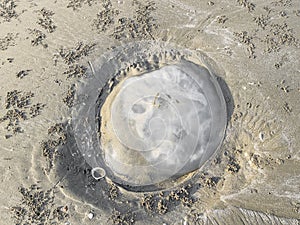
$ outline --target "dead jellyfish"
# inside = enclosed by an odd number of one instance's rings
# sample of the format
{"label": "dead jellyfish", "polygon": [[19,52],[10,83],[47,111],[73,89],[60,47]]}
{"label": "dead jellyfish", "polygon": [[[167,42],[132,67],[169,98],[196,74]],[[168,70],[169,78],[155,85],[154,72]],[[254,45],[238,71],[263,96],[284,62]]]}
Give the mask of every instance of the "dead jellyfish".
{"label": "dead jellyfish", "polygon": [[91,65],[91,75],[88,82],[83,83],[79,89],[78,99],[82,98],[84,102],[78,105],[73,115],[73,123],[77,144],[87,162],[94,168],[100,168],[106,173],[106,177],[116,183],[128,189],[153,190],[173,184],[175,180],[201,168],[211,157],[221,144],[226,129],[226,107],[223,95],[212,69],[201,53],[196,54],[188,50],[177,50],[160,43],[143,42],[116,49],[109,57],[105,56]]}

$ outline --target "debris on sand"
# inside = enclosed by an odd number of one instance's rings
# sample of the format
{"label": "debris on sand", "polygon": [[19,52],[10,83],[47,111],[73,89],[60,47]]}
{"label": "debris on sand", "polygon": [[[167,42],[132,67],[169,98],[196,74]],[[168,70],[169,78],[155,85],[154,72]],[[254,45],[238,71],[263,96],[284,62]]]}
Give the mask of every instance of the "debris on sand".
{"label": "debris on sand", "polygon": [[41,31],[37,29],[32,29],[34,30],[29,29],[29,33],[30,33],[32,37],[31,42],[32,46],[36,46],[41,45],[45,48],[49,47],[48,46],[48,44],[44,43],[44,39],[45,40],[47,36]]}
{"label": "debris on sand", "polygon": [[267,25],[268,25],[271,18],[270,19],[269,13],[266,15],[262,14],[253,18],[258,27],[262,28],[264,31]]}
{"label": "debris on sand", "polygon": [[169,191],[163,191],[158,194],[157,193],[153,194],[145,194],[140,200],[140,204],[145,211],[151,214],[165,214],[170,211],[173,206],[180,204],[189,207],[195,202],[195,200],[192,196],[191,191],[193,189],[193,185],[189,184],[175,190]]}
{"label": "debris on sand", "polygon": [[47,104],[38,103],[33,105],[30,107],[29,115],[30,113],[31,118],[33,118],[41,114],[42,111],[46,105]]}
{"label": "debris on sand", "polygon": [[0,17],[3,21],[8,22],[10,22],[12,18],[17,18],[18,16],[18,15],[15,10],[15,9],[17,6],[14,0],[1,0],[0,3]]}
{"label": "debris on sand", "polygon": [[135,0],[133,5],[137,5],[137,8],[133,17],[134,18],[129,18],[123,17],[118,20],[119,26],[115,27],[112,35],[115,39],[132,38],[142,38],[151,39],[155,40],[152,34],[154,30],[158,28],[156,21],[152,15],[152,12],[156,10],[155,3],[156,2],[149,2],[149,0],[146,4],[136,1]]}
{"label": "debris on sand", "polygon": [[29,74],[30,71],[33,71],[31,70],[21,70],[21,71],[17,73],[16,77],[22,79]]}
{"label": "debris on sand", "polygon": [[217,21],[218,23],[223,24],[228,20],[228,17],[226,15],[222,15],[217,17]]}
{"label": "debris on sand", "polygon": [[135,214],[130,212],[124,213],[122,213],[116,210],[115,209],[109,219],[110,220],[112,221],[114,225],[133,225],[135,222]]}
{"label": "debris on sand", "polygon": [[230,156],[229,161],[227,165],[227,171],[231,173],[231,174],[238,173],[241,167],[240,166],[236,158],[232,157],[231,158]]}
{"label": "debris on sand", "polygon": [[155,2],[149,1],[144,4],[138,1],[133,1],[132,5],[135,9],[135,13],[133,17],[121,17],[121,12],[114,9],[110,1],[106,1],[102,4],[104,9],[99,12],[96,19],[95,18],[92,24],[98,32],[109,32],[111,37],[118,40],[130,38],[133,39],[139,38],[154,39],[152,33],[158,26],[156,23],[156,21],[152,15],[152,12],[156,10]]}
{"label": "debris on sand", "polygon": [[53,20],[52,17],[55,14],[50,10],[45,9],[47,8],[43,8],[39,11],[40,17],[38,19],[37,24],[39,24],[39,25],[50,33],[54,32],[55,31],[57,26],[55,25]]}
{"label": "debris on sand", "polygon": [[266,36],[261,41],[265,43],[265,52],[269,53],[274,52],[278,52],[281,48],[283,46],[293,46],[297,48],[299,48],[300,47],[300,43],[299,39],[295,36],[293,29],[289,27],[287,23],[283,22],[285,23],[280,24],[274,23],[270,23],[268,30],[269,30],[268,35],[264,35]]}
{"label": "debris on sand", "polygon": [[97,15],[97,18],[93,20],[93,25],[96,29],[99,32],[103,32],[107,30],[115,21],[114,17],[118,15],[120,13],[119,10],[115,10],[112,6],[112,4],[110,1],[106,1],[102,4],[104,8],[104,9],[100,11]]}
{"label": "debris on sand", "polygon": [[67,6],[67,8],[72,8],[74,11],[79,9],[80,8],[84,5],[92,6],[92,5],[97,3],[100,1],[96,0],[69,0],[69,2]]}
{"label": "debris on sand", "polygon": [[237,0],[237,2],[239,5],[248,9],[248,12],[250,12],[254,11],[255,7],[255,4],[251,2],[250,2],[247,0]]}
{"label": "debris on sand", "polygon": [[91,51],[92,51],[96,44],[92,43],[93,44],[85,44],[82,42],[78,42],[73,48],[69,48],[61,47],[58,52],[58,54],[68,66],[74,63],[80,59],[85,56],[88,56]]}
{"label": "debris on sand", "polygon": [[13,46],[15,46],[15,39],[17,36],[17,35],[12,33],[8,33],[7,35],[2,38],[0,38],[0,50],[3,51],[8,49],[8,47]]}
{"label": "debris on sand", "polygon": [[47,224],[56,224],[68,221],[69,216],[68,211],[68,206],[58,206],[54,204],[55,195],[54,188],[45,191],[40,187],[33,183],[29,188],[21,187],[19,188],[19,192],[22,197],[21,203],[17,206],[11,207],[11,212],[16,224],[42,224],[46,225]]}
{"label": "debris on sand", "polygon": [[[0,123],[3,122],[8,121],[8,123],[6,127],[5,128],[8,132],[12,132],[14,134],[23,132],[22,128],[20,126],[20,121],[25,120],[29,119],[27,115],[28,113],[32,116],[30,117],[33,118],[34,108],[38,105],[39,105],[39,109],[35,112],[35,116],[40,115],[41,111],[45,105],[39,103],[35,106],[29,107],[31,105],[34,94],[31,92],[22,92],[17,90],[13,90],[13,91],[8,92],[6,97],[5,100],[5,107],[7,110],[6,114],[2,117],[0,119]],[[13,135],[9,135],[6,137],[10,137]]]}
{"label": "debris on sand", "polygon": [[245,44],[247,46],[247,50],[249,54],[249,58],[256,58],[255,51],[254,53],[255,46],[253,42],[253,37],[249,35],[247,31],[243,31],[241,32],[235,32],[234,35],[239,42]]}
{"label": "debris on sand", "polygon": [[63,99],[63,101],[69,108],[73,107],[74,103],[74,98],[76,90],[76,88],[75,84],[72,84],[70,88],[68,90],[66,95]]}
{"label": "debris on sand", "polygon": [[114,184],[109,184],[109,191],[108,193],[109,199],[114,200],[120,195],[118,187]]}
{"label": "debris on sand", "polygon": [[46,172],[48,172],[53,168],[54,164],[55,158],[60,155],[59,150],[59,146],[61,146],[65,144],[67,139],[67,135],[65,127],[65,124],[61,123],[57,123],[49,128],[48,131],[49,139],[41,142],[41,146],[43,155],[45,157],[48,164],[48,167],[46,168]]}
{"label": "debris on sand", "polygon": [[22,92],[17,90],[13,90],[13,91],[8,92],[6,97],[5,102],[6,109],[9,109],[14,107],[23,109],[30,105],[31,101],[31,98],[35,96],[34,95],[32,92]]}
{"label": "debris on sand", "polygon": [[67,71],[64,72],[65,75],[67,75],[67,78],[80,78],[85,76],[86,75],[87,67],[83,66],[84,65],[80,65],[76,63],[71,65],[70,65]]}

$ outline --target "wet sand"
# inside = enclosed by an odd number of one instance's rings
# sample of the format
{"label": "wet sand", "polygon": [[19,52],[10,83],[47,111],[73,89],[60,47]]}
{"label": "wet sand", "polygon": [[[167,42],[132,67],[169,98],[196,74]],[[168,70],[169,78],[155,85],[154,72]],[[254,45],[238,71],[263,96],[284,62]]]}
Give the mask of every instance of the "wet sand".
{"label": "wet sand", "polygon": [[[122,0],[118,1],[72,0],[54,1],[24,1],[0,0],[0,156],[0,224],[52,224],[172,224],[299,224],[300,214],[300,137],[300,108],[299,104],[300,86],[300,24],[300,3],[295,0],[263,1],[259,0],[193,1],[164,0],[151,2]],[[83,81],[90,68],[90,63],[105,53],[119,46],[142,40],[166,42],[195,51],[199,50],[207,54],[218,66],[218,74],[228,87],[231,96],[226,98],[229,114],[225,140],[218,154],[188,182],[169,190],[147,193],[138,193],[127,191],[106,179],[96,181],[91,175],[91,170],[77,150],[70,123],[78,82]]]}

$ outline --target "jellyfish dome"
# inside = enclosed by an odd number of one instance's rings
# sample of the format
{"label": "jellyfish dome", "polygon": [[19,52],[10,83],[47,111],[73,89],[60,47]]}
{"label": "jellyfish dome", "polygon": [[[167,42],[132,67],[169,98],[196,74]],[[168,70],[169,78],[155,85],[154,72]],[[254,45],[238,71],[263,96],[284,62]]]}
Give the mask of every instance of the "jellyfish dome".
{"label": "jellyfish dome", "polygon": [[[88,135],[77,136],[81,139],[80,145],[84,141],[84,153],[93,167],[100,167],[104,169],[108,178],[117,183],[127,187],[143,187],[156,186],[167,181],[175,179],[201,168],[219,147],[224,135],[226,124],[226,107],[223,95],[215,76],[204,64],[197,64],[182,57],[177,58],[171,55],[171,61],[162,63],[150,68],[147,62],[143,64],[145,69],[132,72],[128,69],[123,71],[123,75],[113,76],[102,88],[97,100],[95,117],[99,118],[98,131],[96,126],[90,126],[83,128],[90,131],[97,130],[97,138],[88,140]],[[106,73],[112,68],[103,66],[93,71],[95,75]],[[89,109],[93,108],[89,103]],[[98,82],[94,80],[93,85]]]}

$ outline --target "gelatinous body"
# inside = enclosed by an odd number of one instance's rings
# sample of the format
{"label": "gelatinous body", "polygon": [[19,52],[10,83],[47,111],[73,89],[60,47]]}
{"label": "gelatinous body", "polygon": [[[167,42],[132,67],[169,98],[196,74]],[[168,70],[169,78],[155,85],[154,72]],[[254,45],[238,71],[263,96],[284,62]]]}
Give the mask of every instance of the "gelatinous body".
{"label": "gelatinous body", "polygon": [[[117,55],[101,62],[99,68],[92,68],[93,75],[88,83],[83,84],[85,88],[81,89],[89,101],[78,107],[74,122],[77,138],[77,142],[87,161],[93,167],[101,167],[105,169],[107,177],[120,185],[133,188],[138,187],[165,186],[161,183],[172,181],[201,167],[212,155],[218,148],[223,138],[226,125],[226,107],[223,95],[215,76],[209,66],[204,63],[205,59],[200,57],[199,64],[188,60],[187,56],[193,55],[189,50],[184,50],[186,58],[180,57],[178,51],[162,49],[149,57],[147,45],[139,45],[135,52],[132,48],[122,49],[121,54]],[[129,65],[125,69],[121,62],[127,57]],[[101,92],[97,96],[93,93],[97,90]],[[105,80],[102,74],[109,74]],[[95,117],[99,123],[93,124]],[[81,124],[83,129],[79,130]]]}
{"label": "gelatinous body", "polygon": [[[181,175],[199,168],[203,163],[202,158],[214,151],[216,146],[208,146],[210,142],[219,138],[211,136],[213,122],[218,122],[213,120],[212,110],[219,110],[222,105],[216,89],[216,84],[207,70],[190,62],[183,61],[174,65],[169,65],[142,75],[129,77],[119,84],[107,99],[102,108],[102,119],[101,140],[105,161],[112,170],[132,185],[147,185],[157,183],[176,175]],[[224,129],[219,124],[213,123],[217,128]],[[224,117],[225,112],[219,116]]]}

